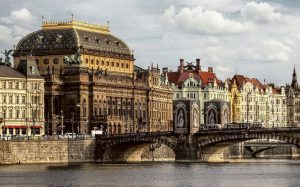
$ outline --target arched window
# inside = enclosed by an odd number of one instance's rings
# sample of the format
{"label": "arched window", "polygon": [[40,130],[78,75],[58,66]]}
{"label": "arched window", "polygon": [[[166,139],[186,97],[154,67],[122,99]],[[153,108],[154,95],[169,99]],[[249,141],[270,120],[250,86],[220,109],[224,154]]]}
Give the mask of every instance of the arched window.
{"label": "arched window", "polygon": [[88,64],[88,60],[89,62],[88,58],[85,58],[85,63]]}
{"label": "arched window", "polygon": [[49,64],[49,59],[44,59],[44,64]]}
{"label": "arched window", "polygon": [[55,64],[59,64],[59,59],[58,58],[54,58],[53,63]]}

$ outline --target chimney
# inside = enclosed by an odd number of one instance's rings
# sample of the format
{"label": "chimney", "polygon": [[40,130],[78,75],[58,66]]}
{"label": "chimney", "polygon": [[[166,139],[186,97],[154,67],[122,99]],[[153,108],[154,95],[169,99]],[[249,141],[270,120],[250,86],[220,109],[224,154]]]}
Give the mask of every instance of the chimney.
{"label": "chimney", "polygon": [[184,65],[184,59],[180,59],[180,63],[179,70],[182,74],[184,67],[183,68]]}
{"label": "chimney", "polygon": [[163,69],[162,67],[162,71],[165,75],[165,73],[168,73],[168,67],[164,67]]}
{"label": "chimney", "polygon": [[213,73],[213,67],[208,67],[208,72]]}
{"label": "chimney", "polygon": [[196,59],[196,62],[197,70],[201,70],[201,68],[200,59]]}

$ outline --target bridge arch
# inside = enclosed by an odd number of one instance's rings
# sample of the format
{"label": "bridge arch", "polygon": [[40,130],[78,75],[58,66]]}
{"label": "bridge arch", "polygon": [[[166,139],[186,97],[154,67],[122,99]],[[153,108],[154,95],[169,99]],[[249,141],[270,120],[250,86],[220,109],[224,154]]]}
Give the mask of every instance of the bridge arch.
{"label": "bridge arch", "polygon": [[[165,158],[162,160],[175,160],[175,151],[176,143],[173,142],[166,138],[158,137],[140,137],[134,136],[132,137],[128,137],[112,139],[111,141],[101,143],[96,146],[100,148],[100,161],[107,162],[129,162],[150,161],[159,160],[162,154]],[[99,148],[98,151],[99,153]]]}
{"label": "bridge arch", "polygon": [[300,147],[300,139],[279,134],[261,133],[253,133],[249,134],[245,133],[246,134],[233,134],[217,135],[204,140],[197,140],[198,155],[198,159],[204,161],[225,161],[223,160],[222,160],[223,154],[223,150],[231,145],[249,140],[258,139],[272,139],[281,141]]}

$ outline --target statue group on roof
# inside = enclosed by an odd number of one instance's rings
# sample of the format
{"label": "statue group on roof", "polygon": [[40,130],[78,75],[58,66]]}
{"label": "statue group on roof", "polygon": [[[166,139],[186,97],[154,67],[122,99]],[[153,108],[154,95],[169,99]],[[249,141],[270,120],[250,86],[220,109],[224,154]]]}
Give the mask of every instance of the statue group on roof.
{"label": "statue group on roof", "polygon": [[14,51],[12,50],[5,50],[0,52],[3,54],[4,54],[4,60],[1,56],[0,59],[0,64],[2,65],[3,64],[9,66],[11,66],[10,58],[10,54]]}

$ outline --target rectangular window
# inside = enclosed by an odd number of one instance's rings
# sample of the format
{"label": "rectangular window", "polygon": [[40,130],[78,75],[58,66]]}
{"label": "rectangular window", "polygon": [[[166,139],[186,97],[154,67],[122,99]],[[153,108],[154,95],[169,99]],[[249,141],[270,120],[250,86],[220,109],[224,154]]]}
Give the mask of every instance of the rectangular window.
{"label": "rectangular window", "polygon": [[6,103],[6,95],[1,96],[3,97],[2,100],[3,98],[3,103]]}
{"label": "rectangular window", "polygon": [[9,97],[9,104],[12,104],[13,102],[13,96],[11,94]]}
{"label": "rectangular window", "polygon": [[18,109],[16,112],[16,118],[19,119],[20,117],[20,111]]}
{"label": "rectangular window", "polygon": [[6,88],[6,82],[4,80],[2,83],[2,88]]}
{"label": "rectangular window", "polygon": [[10,81],[8,87],[10,89],[12,89],[13,85],[12,81],[11,83]]}
{"label": "rectangular window", "polygon": [[22,110],[22,118],[25,118],[26,116],[26,111],[24,110]]}
{"label": "rectangular window", "polygon": [[22,103],[25,104],[26,97],[24,96],[22,96]]}
{"label": "rectangular window", "polygon": [[9,118],[13,118],[13,111],[11,110],[9,110]]}
{"label": "rectangular window", "polygon": [[3,109],[3,118],[6,118],[6,109]]}
{"label": "rectangular window", "polygon": [[16,104],[19,104],[19,96],[16,96],[16,100],[15,98]]}

